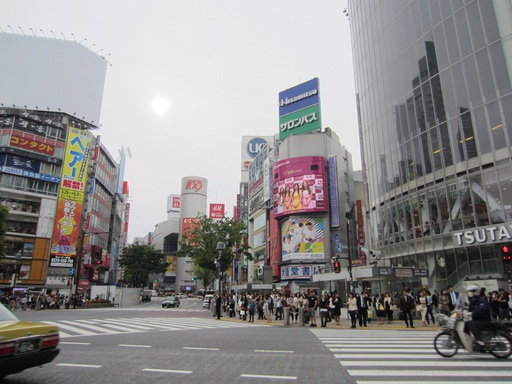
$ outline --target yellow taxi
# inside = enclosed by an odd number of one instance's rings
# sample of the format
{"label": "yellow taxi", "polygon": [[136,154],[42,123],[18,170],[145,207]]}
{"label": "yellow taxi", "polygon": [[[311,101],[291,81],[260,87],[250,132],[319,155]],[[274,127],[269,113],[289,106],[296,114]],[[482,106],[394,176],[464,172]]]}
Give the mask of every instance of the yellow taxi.
{"label": "yellow taxi", "polygon": [[58,345],[60,340],[58,327],[41,323],[21,321],[1,303],[0,305],[0,379],[8,375],[18,373],[26,369],[49,363],[54,360],[60,351]]}

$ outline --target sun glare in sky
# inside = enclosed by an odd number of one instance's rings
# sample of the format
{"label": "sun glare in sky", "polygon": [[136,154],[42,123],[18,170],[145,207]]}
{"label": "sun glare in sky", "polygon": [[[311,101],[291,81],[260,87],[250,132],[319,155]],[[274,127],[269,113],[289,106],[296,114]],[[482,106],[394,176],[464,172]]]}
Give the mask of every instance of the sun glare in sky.
{"label": "sun glare in sky", "polygon": [[157,98],[153,101],[152,106],[153,110],[156,114],[161,115],[162,115],[168,111],[169,107],[169,102],[166,100],[162,98]]}

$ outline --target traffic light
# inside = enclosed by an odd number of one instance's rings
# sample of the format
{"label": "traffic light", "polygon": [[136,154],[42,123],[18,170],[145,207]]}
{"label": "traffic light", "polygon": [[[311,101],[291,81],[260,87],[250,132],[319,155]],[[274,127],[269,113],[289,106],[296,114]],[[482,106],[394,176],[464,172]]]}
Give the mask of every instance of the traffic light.
{"label": "traffic light", "polygon": [[97,266],[101,265],[102,261],[101,263],[101,259],[97,259],[96,261],[96,265],[99,265]]}
{"label": "traffic light", "polygon": [[502,247],[501,245],[502,256],[502,260],[506,262],[508,262],[512,261],[511,247],[508,245],[503,245]]}
{"label": "traffic light", "polygon": [[196,280],[195,279],[197,278],[193,277],[191,279],[192,282]]}
{"label": "traffic light", "polygon": [[335,273],[340,273],[341,271],[341,266],[339,261],[337,260],[335,260],[333,264],[333,268]]}

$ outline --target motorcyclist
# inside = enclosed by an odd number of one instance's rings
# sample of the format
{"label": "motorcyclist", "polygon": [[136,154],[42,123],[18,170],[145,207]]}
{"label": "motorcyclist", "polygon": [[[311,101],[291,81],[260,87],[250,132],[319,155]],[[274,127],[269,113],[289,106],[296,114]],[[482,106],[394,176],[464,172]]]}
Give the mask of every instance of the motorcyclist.
{"label": "motorcyclist", "polygon": [[465,326],[465,331],[473,334],[475,342],[481,347],[486,344],[481,339],[481,335],[480,330],[488,328],[491,323],[491,309],[489,304],[480,294],[480,287],[476,285],[470,285],[465,290],[469,300],[469,305],[467,311],[464,316]]}

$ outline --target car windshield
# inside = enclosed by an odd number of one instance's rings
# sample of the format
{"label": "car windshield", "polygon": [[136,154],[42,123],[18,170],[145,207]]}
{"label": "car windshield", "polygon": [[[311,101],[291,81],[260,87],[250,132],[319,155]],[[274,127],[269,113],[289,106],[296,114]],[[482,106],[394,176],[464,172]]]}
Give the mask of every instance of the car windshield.
{"label": "car windshield", "polygon": [[2,304],[0,304],[0,321],[19,321],[19,319],[9,310]]}

